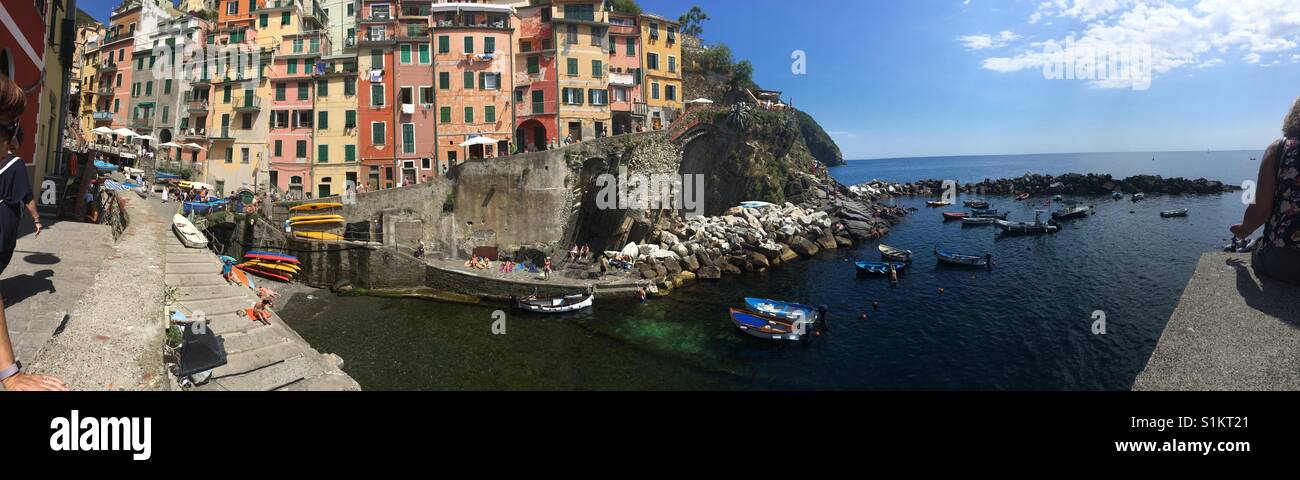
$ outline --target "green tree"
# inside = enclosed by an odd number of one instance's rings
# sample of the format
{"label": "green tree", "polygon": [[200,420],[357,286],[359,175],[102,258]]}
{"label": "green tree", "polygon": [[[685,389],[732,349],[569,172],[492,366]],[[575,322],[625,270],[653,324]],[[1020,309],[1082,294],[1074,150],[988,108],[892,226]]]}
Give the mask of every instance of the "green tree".
{"label": "green tree", "polygon": [[633,15],[638,15],[642,13],[641,7],[637,4],[636,0],[610,0],[610,8],[615,12]]}
{"label": "green tree", "polygon": [[731,77],[728,83],[733,90],[750,89],[758,88],[753,80],[753,67],[750,61],[746,60],[742,60],[734,65]]}
{"label": "green tree", "polygon": [[699,38],[704,32],[703,23],[711,18],[698,5],[692,7],[687,13],[680,16],[679,21],[681,33]]}

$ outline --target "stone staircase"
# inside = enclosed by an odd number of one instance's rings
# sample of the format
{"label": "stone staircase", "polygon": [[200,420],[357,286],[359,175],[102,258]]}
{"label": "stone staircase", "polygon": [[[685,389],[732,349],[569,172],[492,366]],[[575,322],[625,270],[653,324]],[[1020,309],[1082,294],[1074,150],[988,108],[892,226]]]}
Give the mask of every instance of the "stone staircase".
{"label": "stone staircase", "polygon": [[216,369],[207,383],[194,389],[203,391],[250,390],[360,390],[359,384],[340,369],[342,361],[338,356],[317,352],[273,312],[270,326],[238,316],[235,312],[253,306],[257,299],[255,294],[247,288],[227,284],[220,275],[221,263],[215,254],[205,249],[190,249],[185,247],[169,231],[166,252],[165,285],[175,289],[174,303],[168,307],[187,313],[200,310],[205,313],[214,332],[223,337],[229,363]]}

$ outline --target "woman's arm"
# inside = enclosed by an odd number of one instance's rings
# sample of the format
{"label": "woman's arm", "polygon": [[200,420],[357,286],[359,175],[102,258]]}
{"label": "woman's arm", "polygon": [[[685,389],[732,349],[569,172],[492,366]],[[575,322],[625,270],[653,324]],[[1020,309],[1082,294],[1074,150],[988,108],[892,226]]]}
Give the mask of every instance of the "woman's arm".
{"label": "woman's arm", "polygon": [[40,216],[36,208],[36,204],[34,198],[25,204],[25,206],[33,219],[35,226],[34,238],[38,238],[43,226],[40,220]]}
{"label": "woman's arm", "polygon": [[1230,229],[1237,238],[1243,239],[1248,237],[1256,230],[1267,221],[1273,209],[1274,196],[1276,185],[1276,165],[1284,151],[1283,144],[1284,140],[1279,140],[1271,145],[1266,151],[1260,165],[1253,204],[1249,205],[1244,214],[1241,224],[1235,225]]}

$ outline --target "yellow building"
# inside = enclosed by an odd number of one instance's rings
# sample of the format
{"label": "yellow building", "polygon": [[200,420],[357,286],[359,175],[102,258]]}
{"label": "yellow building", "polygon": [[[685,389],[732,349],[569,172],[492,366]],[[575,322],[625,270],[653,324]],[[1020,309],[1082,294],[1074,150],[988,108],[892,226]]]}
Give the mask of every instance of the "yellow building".
{"label": "yellow building", "polygon": [[78,36],[79,40],[78,45],[79,54],[76,60],[77,64],[74,69],[77,73],[78,83],[77,91],[80,98],[80,108],[78,112],[78,132],[81,136],[78,141],[85,143],[95,141],[95,134],[91,132],[94,127],[94,113],[97,109],[98,101],[103,95],[111,95],[111,89],[101,90],[99,83],[100,45],[106,32],[105,26],[96,22],[83,25],[79,31]]}
{"label": "yellow building", "polygon": [[357,130],[357,60],[355,56],[343,55],[323,60],[326,64],[324,73],[317,72],[316,80],[314,139],[316,143],[316,149],[311,168],[311,176],[315,186],[313,190],[317,198],[345,193],[350,181],[355,188],[361,166]]}
{"label": "yellow building", "polygon": [[644,76],[642,90],[648,107],[647,122],[651,129],[664,128],[668,123],[674,121],[684,109],[682,82],[681,41],[678,22],[659,16],[650,14],[641,14],[640,27],[642,31],[643,70]]}
{"label": "yellow building", "polygon": [[214,186],[219,193],[228,193],[240,188],[255,189],[268,181],[268,147],[267,143],[269,124],[261,115],[262,107],[259,97],[265,98],[270,89],[264,73],[269,63],[254,36],[257,32],[251,28],[255,18],[249,10],[251,2],[223,1],[223,9],[218,11],[218,22],[208,41],[221,50],[218,58],[209,59],[208,68],[213,72],[207,133],[210,143],[203,179]]}
{"label": "yellow building", "polygon": [[555,48],[559,101],[557,121],[561,140],[582,141],[611,135],[611,115],[608,84],[608,12],[604,1],[578,0],[555,0],[550,8]]}
{"label": "yellow building", "polygon": [[37,132],[33,132],[36,145],[33,157],[34,161],[30,175],[34,190],[40,192],[40,186],[46,175],[60,175],[66,170],[61,154],[64,150],[65,126],[77,124],[75,117],[79,112],[69,112],[72,85],[81,79],[69,77],[77,46],[63,39],[65,35],[71,39],[75,39],[76,31],[64,32],[65,27],[74,29],[79,10],[70,10],[61,2],[45,2],[45,44],[43,56],[44,64],[43,87],[40,94]]}

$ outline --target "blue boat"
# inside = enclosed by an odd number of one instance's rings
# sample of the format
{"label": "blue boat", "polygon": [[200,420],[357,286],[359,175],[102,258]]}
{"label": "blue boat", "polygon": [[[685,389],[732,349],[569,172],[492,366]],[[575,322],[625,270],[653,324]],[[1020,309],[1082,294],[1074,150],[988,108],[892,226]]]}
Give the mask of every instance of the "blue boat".
{"label": "blue boat", "polygon": [[745,303],[749,308],[760,313],[792,321],[802,319],[806,319],[812,322],[816,322],[819,318],[818,309],[808,305],[790,302],[779,301],[768,299],[745,297]]}
{"label": "blue boat", "polygon": [[907,263],[901,262],[885,262],[863,261],[855,261],[855,267],[859,273],[886,274],[890,273],[891,268],[896,271],[904,270],[907,266]]}
{"label": "blue boat", "polygon": [[729,316],[733,323],[742,331],[752,336],[770,340],[784,340],[797,341],[803,338],[805,324],[798,327],[793,323],[782,320],[775,317],[770,317],[757,313],[739,309],[729,308]]}
{"label": "blue boat", "polygon": [[119,167],[114,164],[100,160],[96,160],[92,163],[97,170],[110,171],[116,171]]}
{"label": "blue boat", "polygon": [[943,250],[936,246],[934,252],[935,255],[941,263],[945,263],[966,266],[988,266],[988,258],[979,256],[956,253]]}
{"label": "blue boat", "polygon": [[183,213],[187,215],[192,212],[197,213],[207,213],[215,208],[219,208],[223,206],[227,203],[227,200],[222,199],[205,202],[185,202],[183,206]]}
{"label": "blue boat", "polygon": [[160,172],[156,171],[154,175],[156,179],[177,179],[181,178],[180,175],[171,173],[164,172]]}

